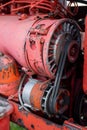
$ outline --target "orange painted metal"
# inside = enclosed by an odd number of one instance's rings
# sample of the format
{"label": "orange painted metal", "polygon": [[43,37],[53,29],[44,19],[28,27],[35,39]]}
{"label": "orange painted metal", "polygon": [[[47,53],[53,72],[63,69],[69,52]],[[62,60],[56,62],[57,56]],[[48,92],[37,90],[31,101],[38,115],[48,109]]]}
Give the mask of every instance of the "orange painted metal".
{"label": "orange painted metal", "polygon": [[32,89],[30,97],[30,101],[32,105],[32,107],[38,109],[39,110],[43,109],[41,107],[41,102],[44,92],[47,87],[46,81],[44,84],[44,82],[42,83],[36,83],[34,87]]}
{"label": "orange painted metal", "polygon": [[3,83],[1,84],[5,83],[9,83],[14,82],[18,80],[19,80],[20,74],[19,76],[18,68],[14,60],[13,61],[13,57],[12,59],[11,57],[6,55],[2,55],[1,57],[0,55],[0,83]]}
{"label": "orange painted metal", "polygon": [[84,67],[83,80],[83,89],[86,94],[87,94],[87,17],[86,15],[85,26],[85,38],[84,51]]}
{"label": "orange painted metal", "polygon": [[19,110],[19,105],[15,103],[12,103],[14,107],[14,113],[12,113],[11,120],[23,127],[24,127],[29,130],[49,130],[47,129],[52,130],[87,130],[87,128],[83,127],[68,121],[65,121],[63,125],[58,125],[44,118],[41,118],[43,117],[37,115],[30,112],[25,111],[23,110]]}
{"label": "orange painted metal", "polygon": [[16,62],[11,57],[7,55],[1,54],[0,59],[0,94],[7,96],[13,95],[17,92],[19,83],[20,81],[20,76]]}

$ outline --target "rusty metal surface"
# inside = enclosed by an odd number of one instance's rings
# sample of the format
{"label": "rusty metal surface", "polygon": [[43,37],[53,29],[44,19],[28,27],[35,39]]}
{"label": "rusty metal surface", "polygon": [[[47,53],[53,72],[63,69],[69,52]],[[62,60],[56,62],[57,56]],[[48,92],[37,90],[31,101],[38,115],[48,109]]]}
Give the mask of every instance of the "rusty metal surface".
{"label": "rusty metal surface", "polygon": [[33,79],[29,79],[29,80],[25,85],[22,92],[22,97],[24,104],[25,104],[31,108],[32,110],[36,110],[37,112],[37,110],[41,111],[42,109],[42,99],[46,89],[48,86],[48,84],[49,80],[41,82],[41,81]]}
{"label": "rusty metal surface", "polygon": [[7,83],[11,83],[16,81],[19,80],[20,76],[19,74],[17,65],[14,59],[7,55],[2,55],[4,56],[0,56],[0,83],[2,84]]}
{"label": "rusty metal surface", "polygon": [[38,82],[37,85],[36,83],[31,92],[30,100],[33,108],[35,108],[39,110],[42,110],[42,105],[41,107],[42,103],[41,103],[44,92],[47,87],[47,83],[45,82],[41,82],[43,83]]}
{"label": "rusty metal surface", "polygon": [[67,121],[61,126],[62,125],[58,125],[48,120],[41,117],[30,112],[27,112],[23,110],[19,110],[19,105],[18,105],[14,103],[12,103],[14,107],[14,113],[12,113],[11,118],[11,120],[23,127],[24,127],[29,130],[48,130],[46,129],[55,130],[87,130],[87,128],[77,125],[71,122]]}
{"label": "rusty metal surface", "polygon": [[7,55],[2,54],[0,57],[0,94],[4,95],[5,96],[9,96],[13,95],[17,92],[19,83],[20,81],[20,75],[18,69],[18,67],[14,59],[11,57]]}

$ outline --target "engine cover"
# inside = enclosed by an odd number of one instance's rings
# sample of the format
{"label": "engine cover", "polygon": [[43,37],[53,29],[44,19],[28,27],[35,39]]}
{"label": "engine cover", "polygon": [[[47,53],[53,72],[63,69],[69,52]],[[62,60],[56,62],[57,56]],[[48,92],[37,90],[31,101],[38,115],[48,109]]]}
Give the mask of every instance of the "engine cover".
{"label": "engine cover", "polygon": [[1,51],[7,54],[7,53],[14,57],[18,63],[22,66],[26,68],[27,71],[32,73],[47,77],[54,78],[57,67],[59,60],[60,55],[62,50],[63,43],[61,43],[62,35],[67,34],[69,34],[74,42],[74,46],[70,48],[74,48],[74,55],[72,50],[70,54],[71,63],[73,58],[75,61],[74,57],[77,57],[78,53],[78,48],[80,48],[80,35],[78,26],[73,20],[69,19],[59,19],[59,20],[44,18],[44,16],[40,15],[39,19],[34,16],[32,16],[27,19],[23,20],[19,20],[17,16],[0,16],[0,51]]}

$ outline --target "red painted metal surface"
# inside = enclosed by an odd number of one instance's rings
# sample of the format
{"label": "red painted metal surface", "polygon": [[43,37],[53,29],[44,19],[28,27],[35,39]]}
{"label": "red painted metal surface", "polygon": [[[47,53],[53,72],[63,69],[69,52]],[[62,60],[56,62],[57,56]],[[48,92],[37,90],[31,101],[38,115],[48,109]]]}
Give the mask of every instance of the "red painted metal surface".
{"label": "red painted metal surface", "polygon": [[18,106],[19,108],[19,105],[15,103],[12,103],[14,107],[14,113],[12,113],[11,118],[12,116],[11,120],[14,121],[15,121],[15,123],[19,124],[19,125],[24,127],[28,129],[29,130],[35,130],[33,129],[38,130],[48,130],[46,129],[53,130],[73,130],[71,129],[80,130],[87,130],[87,128],[77,125],[72,122],[66,121],[65,122],[63,125],[58,125],[48,120],[37,115],[30,112],[25,111],[21,110],[23,111],[19,110]]}
{"label": "red painted metal surface", "polygon": [[[45,20],[39,20],[34,16],[32,16],[27,19],[23,20],[19,20],[17,16],[0,16],[0,51],[2,51],[4,53],[9,54],[15,58],[18,62],[21,65],[30,71],[34,71],[34,72],[39,74],[40,75],[45,75],[51,77],[54,75],[50,73],[52,72],[49,72],[49,65],[46,69],[47,64],[48,64],[46,60],[48,60],[45,58],[43,62],[43,58],[42,56],[48,52],[43,52],[42,54],[42,49],[47,50],[43,44],[47,44],[47,42],[50,42],[50,38],[56,26],[59,22],[58,20],[49,20],[51,19]],[[27,51],[25,47],[26,45],[24,44],[28,44],[28,49]],[[36,28],[39,28],[40,25],[42,28],[38,30],[39,29],[34,29]],[[37,24],[34,23],[38,23],[38,26],[39,27],[35,27],[37,26]],[[39,36],[36,35],[39,34]],[[35,43],[32,42],[36,41],[35,42]],[[42,15],[41,17],[43,17]],[[48,32],[49,30],[49,34]],[[46,42],[45,40],[46,38]]]}
{"label": "red painted metal surface", "polygon": [[[48,49],[49,48],[44,47],[50,42],[50,39],[52,35],[55,28],[54,28],[56,25],[57,21],[56,20],[52,20],[46,19],[48,20],[41,20],[36,22],[32,27],[32,28],[29,33],[26,41],[26,47],[28,52],[28,56],[30,63],[30,64],[35,72],[39,74],[39,75],[50,76],[48,77],[53,77],[53,75],[50,71],[49,69],[49,65],[47,61],[48,57],[45,57],[49,55],[47,53]],[[59,21],[58,22],[59,24]]]}
{"label": "red painted metal surface", "polygon": [[4,52],[5,53],[11,54],[11,56],[13,56],[22,66],[27,67],[25,60],[24,53],[24,46],[26,39],[27,34],[33,23],[35,22],[34,17],[32,17],[29,19],[23,20],[25,21],[18,20],[18,16],[0,16],[0,39],[1,37],[0,42],[0,51]]}
{"label": "red painted metal surface", "polygon": [[[54,76],[54,72],[51,72],[50,67],[48,61],[48,57],[50,56],[48,53],[49,43],[51,38],[53,34],[55,29],[62,21],[63,20],[52,20],[48,19],[46,20],[44,19],[40,20],[36,18],[34,17],[36,16],[32,16],[27,19],[23,20],[18,20],[18,17],[16,16],[0,16],[0,51],[2,51],[4,53],[9,54],[15,58],[22,67],[24,67],[30,71],[38,74],[41,75],[47,76],[52,78]],[[43,17],[42,15],[41,17]]]}
{"label": "red painted metal surface", "polygon": [[[59,42],[57,38],[59,36],[55,36],[57,32],[60,35],[62,28],[64,22],[70,22],[71,25],[72,21],[68,19],[61,19],[57,20],[53,19],[44,19],[43,15],[40,15],[38,16],[42,18],[40,19],[38,19],[38,18],[34,16],[30,16],[29,18],[23,20],[19,20],[17,16],[0,16],[0,51],[1,51],[14,57],[20,65],[30,72],[34,74],[34,73],[39,75],[47,77],[54,78],[54,77],[56,70],[56,65],[58,64],[59,56],[58,42]],[[73,22],[73,24],[76,24],[74,21]],[[70,24],[69,26],[71,26]],[[76,26],[78,25],[74,25]]]}
{"label": "red painted metal surface", "polygon": [[87,94],[87,17],[86,15],[85,26],[85,37],[84,50],[84,67],[83,80],[83,89],[86,94]]}
{"label": "red painted metal surface", "polygon": [[0,120],[0,130],[10,130],[10,117],[8,116],[6,117],[4,117],[4,118]]}
{"label": "red painted metal surface", "polygon": [[[82,101],[84,93],[81,92],[79,96],[79,91],[81,84],[79,86],[79,80],[82,81],[82,77],[76,76],[82,73],[72,73],[77,70],[73,67],[79,68],[78,71],[82,68],[77,66],[79,61],[78,62],[79,50],[77,45],[73,50],[73,44],[76,45],[79,43],[80,48],[80,39],[79,30],[76,23],[71,19],[65,19],[65,16],[69,17],[73,16],[72,12],[66,9],[66,4],[65,6],[66,1],[62,5],[56,0],[52,1],[46,0],[25,0],[27,1],[19,0],[9,0],[9,2],[4,4],[4,6],[1,2],[0,8],[1,14],[4,8],[6,11],[6,5],[8,6],[7,13],[11,14],[9,15],[0,16],[0,51],[7,55],[5,57],[0,55],[0,95],[4,96],[4,98],[8,98],[8,100],[12,100],[9,105],[12,107],[4,106],[2,102],[0,104],[0,130],[9,130],[10,115],[11,113],[11,119],[12,121],[29,130],[48,130],[46,129],[53,130],[87,130],[87,128],[79,125],[80,124],[85,124],[87,120],[87,110],[85,110],[87,107],[87,97]],[[61,112],[64,104],[67,108],[63,113],[57,111],[55,115],[53,112],[50,116],[48,112],[52,106],[47,101],[52,99],[51,95],[51,91],[48,91],[48,86],[49,84],[52,89],[58,85],[54,86],[56,68],[60,60],[60,56],[62,53],[63,46],[60,44],[64,44],[68,37],[64,37],[63,42],[61,34],[65,33],[70,35],[70,42],[71,46],[69,46],[67,60],[70,64],[65,64],[65,67],[63,71],[64,75],[59,75],[60,79],[59,80],[59,89],[57,92],[58,99],[60,103],[58,105],[58,101],[54,100],[55,105],[56,109],[61,103]],[[87,95],[87,34],[87,16],[86,19],[86,27],[85,32],[86,32],[84,49],[85,47],[84,67],[83,90]],[[32,75],[32,79],[39,81],[33,85],[29,83],[30,77]],[[19,78],[23,75],[25,76],[25,73],[29,75],[23,80]],[[28,12],[30,16],[26,14],[21,14],[21,12]],[[62,60],[61,64],[59,68],[57,68],[61,70],[62,66],[63,60]],[[78,11],[78,7],[75,6],[75,13]],[[15,59],[18,63],[18,67],[14,61]],[[66,121],[62,122],[61,116]],[[70,121],[70,117],[74,118],[73,121]],[[76,117],[75,114],[74,109],[77,110]],[[80,111],[81,108],[86,108],[82,111]],[[12,60],[8,55],[12,55]],[[43,11],[43,15],[39,14],[39,10],[42,14]],[[17,16],[11,16],[12,13]],[[65,91],[60,89],[64,87]],[[74,2],[71,0],[70,5]],[[63,23],[65,20],[65,25],[60,23]],[[81,100],[78,103],[77,99]],[[72,67],[74,71],[71,72]],[[78,90],[75,92],[74,96],[74,90]],[[47,14],[51,12],[53,14]],[[66,74],[70,72],[72,74]],[[50,84],[46,81],[50,81]],[[74,85],[78,83],[78,86]],[[62,97],[64,92],[64,98]],[[66,103],[69,100],[71,102]],[[68,104],[69,107],[67,107],[66,104]],[[10,13],[8,12],[11,8]],[[62,125],[58,122],[59,120]],[[59,19],[63,17],[64,19]],[[78,49],[75,51],[76,47]],[[68,100],[67,96],[68,95],[69,99]],[[21,74],[20,76],[19,69]],[[41,100],[44,99],[44,102]],[[72,40],[76,40],[76,42]],[[82,99],[78,98],[81,97]],[[46,106],[43,108],[41,107]],[[0,100],[3,101],[3,99]]]}
{"label": "red painted metal surface", "polygon": [[6,101],[2,100],[4,99],[0,97],[0,130],[10,130],[10,115],[13,111],[13,106]]}
{"label": "red painted metal surface", "polygon": [[[86,33],[85,40],[85,44],[81,43],[81,49],[85,48],[84,55],[84,62],[83,85],[83,90],[82,89],[82,72],[83,60],[78,61],[80,43],[80,39],[79,30],[76,23],[72,20],[78,11],[78,6],[76,0],[70,0],[67,9],[66,6],[66,0],[6,0],[1,0],[0,5],[0,52],[2,51],[5,55],[0,54],[0,93],[4,98],[0,97],[0,130],[10,130],[9,123],[10,125],[10,120],[24,127],[28,130],[87,130],[87,127],[85,127],[85,123],[87,126],[87,95],[84,95],[83,91],[87,94],[87,16],[86,19],[86,27],[85,31]],[[67,40],[70,40],[70,45],[67,51],[68,53],[65,65],[63,69],[64,73],[61,73],[62,65],[64,58],[63,56],[61,63],[61,60],[62,49]],[[56,96],[58,96],[58,100],[53,100],[54,102],[51,101],[53,97],[51,95],[52,90],[58,93]],[[54,83],[56,78],[55,73],[58,65],[60,72],[59,70],[57,81],[59,81],[59,85]],[[69,37],[65,36],[63,40],[62,33],[63,35],[67,34],[71,36]],[[28,80],[38,80],[33,85],[33,81],[31,82]],[[55,111],[51,110],[53,105],[56,109],[56,114]],[[72,4],[74,5],[74,9],[70,9]],[[26,78],[23,81],[22,79],[23,74]],[[82,43],[84,40],[84,32],[83,34]],[[57,88],[58,85],[59,89],[53,89],[53,87]],[[80,21],[76,15],[76,19],[80,22]],[[4,99],[9,101],[10,103],[4,101]],[[4,15],[8,13],[10,15]],[[83,21],[83,15],[81,19]],[[80,73],[76,72],[80,70]],[[63,108],[67,110],[63,111]],[[9,118],[11,113],[11,119]],[[63,24],[61,23],[66,22]],[[28,74],[27,76],[24,75]],[[14,14],[14,16],[11,15]],[[67,119],[72,118],[73,119]]]}

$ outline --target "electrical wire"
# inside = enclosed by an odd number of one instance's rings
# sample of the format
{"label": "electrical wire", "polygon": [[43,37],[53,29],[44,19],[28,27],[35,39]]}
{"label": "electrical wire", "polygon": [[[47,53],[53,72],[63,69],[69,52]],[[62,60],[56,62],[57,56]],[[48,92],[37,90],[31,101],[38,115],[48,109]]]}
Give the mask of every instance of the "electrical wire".
{"label": "electrical wire", "polygon": [[[64,7],[64,5],[63,5],[57,0],[51,0],[53,1],[49,0],[24,0],[26,1],[22,0],[13,0],[11,1],[1,5],[0,8],[2,8],[8,6],[15,5],[13,7],[15,8],[11,8],[11,12],[17,13],[18,11],[29,8],[29,11],[36,10],[34,9],[39,10],[37,11],[43,13],[44,12],[48,14],[51,13],[51,15],[52,13],[51,18],[53,14],[54,17],[56,13],[56,16],[58,16],[62,18],[66,17],[67,16],[71,17],[72,15],[73,17],[73,13],[66,9],[68,8]],[[17,6],[18,3],[19,6]]]}
{"label": "electrical wire", "polygon": [[[83,0],[66,0],[69,1],[68,8],[64,7],[64,5],[63,5],[57,0],[10,0],[10,1],[5,3],[4,5],[3,2],[0,6],[0,10],[1,9],[8,6],[11,7],[11,5],[15,5],[13,7],[15,8],[11,8],[11,13],[14,13],[12,12],[16,13],[24,9],[29,9],[29,13],[32,11],[36,11],[37,13],[37,9],[39,14],[39,12],[44,13],[44,12],[48,14],[52,14],[49,16],[53,17],[51,16],[55,17],[53,16],[58,16],[62,18],[66,17],[70,17],[69,18],[76,15],[78,12],[78,2],[82,3],[87,5],[87,1]],[[72,8],[72,4],[74,8],[72,12],[71,6]],[[18,3],[18,7],[17,5]]]}

